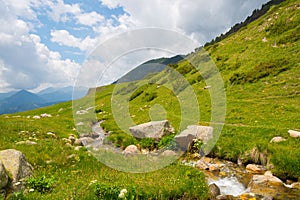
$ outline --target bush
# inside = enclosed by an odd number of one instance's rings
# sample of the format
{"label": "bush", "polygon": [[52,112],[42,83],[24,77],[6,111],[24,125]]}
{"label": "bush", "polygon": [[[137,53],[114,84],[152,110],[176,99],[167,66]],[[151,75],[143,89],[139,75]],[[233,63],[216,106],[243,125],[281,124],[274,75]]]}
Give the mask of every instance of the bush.
{"label": "bush", "polygon": [[170,150],[175,150],[177,146],[175,141],[174,140],[175,134],[171,134],[173,135],[168,135],[162,138],[159,142],[157,146],[159,147],[157,148],[164,148]]}
{"label": "bush", "polygon": [[145,139],[141,139],[138,144],[139,144],[141,148],[146,149],[152,150],[155,149],[156,146],[155,141],[154,139],[150,138],[143,138]]}
{"label": "bush", "polygon": [[46,178],[46,176],[44,175],[42,176],[34,178],[36,177],[27,178],[26,183],[28,187],[38,191],[38,192],[43,193],[49,192],[52,191],[53,187],[54,187],[55,181],[53,178]]}

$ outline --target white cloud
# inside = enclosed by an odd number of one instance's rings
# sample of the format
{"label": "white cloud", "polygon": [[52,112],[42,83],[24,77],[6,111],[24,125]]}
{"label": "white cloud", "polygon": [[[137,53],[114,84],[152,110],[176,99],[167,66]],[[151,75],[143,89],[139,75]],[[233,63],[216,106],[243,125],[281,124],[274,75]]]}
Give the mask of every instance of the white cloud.
{"label": "white cloud", "polygon": [[[75,76],[80,66],[76,63],[68,59],[63,60],[58,52],[50,51],[46,45],[41,42],[40,36],[31,33],[31,28],[29,23],[21,19],[13,12],[0,0],[0,10],[1,14],[0,21],[1,24],[0,29],[0,74],[0,90],[3,91],[11,89],[33,89],[44,83],[54,84],[52,85],[61,84],[72,84]],[[28,13],[32,13],[29,10]]]}
{"label": "white cloud", "polygon": [[94,11],[93,12],[87,13],[82,13],[79,15],[75,16],[77,20],[77,23],[89,26],[93,26],[101,22],[105,19],[104,16],[103,16],[99,14]]}
{"label": "white cloud", "polygon": [[78,38],[72,35],[66,30],[52,30],[51,33],[51,41],[54,42],[58,43],[59,45],[71,47],[78,48],[83,51],[88,51],[95,47],[97,43],[97,39],[96,38],[92,38],[88,36],[87,37],[82,39],[80,38]]}
{"label": "white cloud", "polygon": [[219,34],[224,32],[229,29],[232,25],[245,19],[254,9],[259,7],[263,3],[268,1],[266,0],[263,1],[259,0],[230,0],[226,1],[218,0],[209,0],[211,1],[203,0],[194,1],[176,0],[163,0],[165,1],[157,0],[148,1],[132,0],[102,0],[101,3],[110,8],[122,7],[127,14],[132,18],[131,21],[134,21],[136,26],[141,27],[157,27],[166,28],[182,32],[192,37],[202,43],[213,38]]}

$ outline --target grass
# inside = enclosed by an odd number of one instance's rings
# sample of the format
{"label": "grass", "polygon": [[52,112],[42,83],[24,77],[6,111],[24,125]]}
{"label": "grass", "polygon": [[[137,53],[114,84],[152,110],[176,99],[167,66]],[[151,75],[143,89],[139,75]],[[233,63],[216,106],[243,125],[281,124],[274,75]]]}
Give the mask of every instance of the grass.
{"label": "grass", "polygon": [[[110,140],[123,149],[131,143],[150,148],[157,146],[172,144],[172,138],[164,138],[159,145],[147,140],[138,141],[127,134],[130,126],[154,120],[168,119],[178,133],[188,125],[193,124],[209,125],[212,117],[222,115],[217,111],[212,109],[212,106],[223,106],[214,104],[210,91],[219,91],[212,87],[205,90],[205,86],[212,84],[216,74],[208,69],[210,56],[215,63],[224,81],[226,96],[226,121],[220,137],[210,155],[234,161],[241,160],[245,163],[260,163],[267,164],[274,174],[284,179],[297,179],[300,175],[300,139],[290,138],[287,132],[289,129],[300,130],[300,81],[299,30],[300,18],[299,1],[287,0],[280,5],[272,7],[268,13],[227,38],[206,48],[209,56],[201,51],[193,52],[187,59],[202,66],[197,70],[190,67],[190,63],[185,60],[173,65],[161,73],[154,74],[139,82],[124,83],[97,88],[95,95],[77,102],[75,111],[88,108],[94,104],[96,112],[91,111],[86,115],[75,115],[74,123],[71,101],[49,107],[17,114],[0,116],[0,149],[15,148],[25,153],[27,159],[35,168],[34,176],[38,181],[41,176],[54,181],[53,191],[42,194],[38,191],[24,194],[24,199],[96,199],[105,194],[117,194],[123,187],[140,199],[173,199],[184,198],[206,199],[206,188],[203,175],[194,169],[174,163],[163,169],[149,173],[133,174],[116,171],[105,166],[83,148],[79,152],[66,145],[62,139],[76,133],[75,126],[80,133],[85,133],[91,123],[97,120],[105,120],[101,125],[106,130],[111,132]],[[36,146],[17,145],[16,142],[29,139],[38,141]],[[286,137],[287,141],[280,143],[269,143],[274,136]],[[51,114],[53,118],[32,119],[32,115]],[[74,125],[79,122],[83,122],[85,126],[80,129]],[[46,132],[54,132],[57,137],[48,136]],[[176,70],[183,74],[178,74]],[[195,94],[195,99],[191,94]]]}

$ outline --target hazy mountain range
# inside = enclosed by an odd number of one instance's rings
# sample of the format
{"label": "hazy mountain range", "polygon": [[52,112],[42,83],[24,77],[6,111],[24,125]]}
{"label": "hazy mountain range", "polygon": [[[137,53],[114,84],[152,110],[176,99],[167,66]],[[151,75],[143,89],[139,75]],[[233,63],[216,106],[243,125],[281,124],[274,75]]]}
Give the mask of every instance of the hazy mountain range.
{"label": "hazy mountain range", "polygon": [[0,93],[0,114],[12,113],[24,111],[34,109],[51,105],[61,102],[68,101],[73,99],[77,99],[82,97],[86,95],[87,89],[85,88],[81,88],[77,89],[76,96],[72,97],[73,95],[73,87],[69,86],[70,87],[58,88],[48,88],[37,93],[33,93],[25,90],[21,90],[17,92]]}

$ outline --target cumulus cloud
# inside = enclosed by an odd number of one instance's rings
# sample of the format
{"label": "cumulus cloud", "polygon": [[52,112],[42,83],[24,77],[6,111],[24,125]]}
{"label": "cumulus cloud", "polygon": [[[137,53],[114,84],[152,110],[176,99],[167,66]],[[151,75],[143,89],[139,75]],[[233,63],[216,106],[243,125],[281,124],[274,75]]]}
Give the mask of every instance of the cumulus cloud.
{"label": "cumulus cloud", "polygon": [[267,2],[267,0],[262,1],[260,0],[230,0],[226,1],[218,0],[209,0],[211,1],[203,0],[194,1],[176,0],[152,0],[151,2],[147,1],[133,0],[102,0],[101,3],[110,8],[122,7],[127,14],[131,17],[137,26],[142,27],[161,27],[170,29],[180,31],[192,37],[202,44],[227,30],[236,23],[241,21],[247,17],[255,8],[259,8],[261,4]]}
{"label": "cumulus cloud", "polygon": [[[2,14],[0,18],[0,50],[1,54],[0,59],[0,80],[1,78],[0,86],[2,91],[12,89],[34,89],[43,83],[58,84],[71,84],[74,78],[75,74],[78,70],[79,66],[78,64],[68,59],[63,60],[58,52],[50,51],[46,45],[41,42],[40,36],[30,33],[31,28],[29,23],[19,18],[15,13],[11,12],[10,8],[1,1],[0,2],[0,13]],[[24,15],[34,17],[30,14],[32,11],[28,10],[28,15],[24,14]]]}

